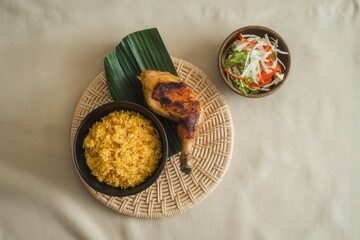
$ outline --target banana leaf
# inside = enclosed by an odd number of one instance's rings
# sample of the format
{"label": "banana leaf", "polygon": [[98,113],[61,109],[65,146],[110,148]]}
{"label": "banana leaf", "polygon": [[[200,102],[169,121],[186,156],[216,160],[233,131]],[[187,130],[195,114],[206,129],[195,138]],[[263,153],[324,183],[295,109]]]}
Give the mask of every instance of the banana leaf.
{"label": "banana leaf", "polygon": [[[153,28],[132,33],[123,38],[113,51],[108,54],[104,60],[105,73],[108,87],[114,101],[131,101],[147,107],[145,103],[140,81],[137,78],[142,71],[150,69],[170,72],[175,75],[177,75],[177,73],[170,56],[162,39],[157,29]],[[181,145],[177,135],[176,123],[160,116],[158,116],[165,129],[169,143],[169,155],[171,156],[177,153],[181,150]]]}

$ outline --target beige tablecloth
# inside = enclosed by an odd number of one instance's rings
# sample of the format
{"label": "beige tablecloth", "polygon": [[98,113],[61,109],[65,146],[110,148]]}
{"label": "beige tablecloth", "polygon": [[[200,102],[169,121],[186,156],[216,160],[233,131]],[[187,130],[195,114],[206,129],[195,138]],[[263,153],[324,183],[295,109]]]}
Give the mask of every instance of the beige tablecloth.
{"label": "beige tablecloth", "polygon": [[[108,1],[2,0],[0,4],[0,204],[0,239],[258,239],[360,239],[360,146],[360,46],[360,0],[303,1],[238,1],[234,0],[216,1],[203,0],[193,1]],[[157,26],[171,55],[189,61],[204,71],[226,98],[233,119],[235,137],[233,154],[230,165],[222,181],[212,193],[198,205],[185,213],[165,218],[146,220],[122,215],[111,210],[94,199],[81,183],[72,162],[70,148],[70,126],[76,105],[85,88],[103,69],[103,59],[128,33]],[[218,49],[226,36],[239,27],[256,24],[269,27],[281,34],[291,50],[292,64],[288,80],[279,91],[269,97],[258,99],[247,99],[233,93],[220,79],[216,63]]]}

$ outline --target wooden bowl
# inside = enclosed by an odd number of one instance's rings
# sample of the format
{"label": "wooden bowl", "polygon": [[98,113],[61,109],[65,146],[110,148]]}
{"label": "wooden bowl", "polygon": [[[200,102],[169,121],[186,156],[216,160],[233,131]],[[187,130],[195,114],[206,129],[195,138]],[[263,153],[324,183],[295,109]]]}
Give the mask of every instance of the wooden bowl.
{"label": "wooden bowl", "polygon": [[[246,26],[238,29],[231,33],[225,40],[222,44],[219,51],[218,56],[218,68],[221,76],[224,81],[233,91],[242,96],[252,98],[258,98],[267,96],[273,93],[279,89],[285,82],[289,74],[291,60],[290,57],[290,52],[288,46],[280,35],[276,32],[266,27],[253,25],[254,26]],[[255,93],[257,94],[251,94],[247,95],[238,88],[232,84],[232,82],[228,80],[223,70],[223,65],[225,61],[224,51],[238,38],[239,34],[254,34],[258,36],[263,37],[267,34],[269,38],[271,37],[278,40],[278,49],[289,53],[289,54],[278,54],[278,57],[282,62],[285,66],[285,69],[282,65],[281,67],[284,74],[284,79],[279,83],[270,87],[270,91]]]}

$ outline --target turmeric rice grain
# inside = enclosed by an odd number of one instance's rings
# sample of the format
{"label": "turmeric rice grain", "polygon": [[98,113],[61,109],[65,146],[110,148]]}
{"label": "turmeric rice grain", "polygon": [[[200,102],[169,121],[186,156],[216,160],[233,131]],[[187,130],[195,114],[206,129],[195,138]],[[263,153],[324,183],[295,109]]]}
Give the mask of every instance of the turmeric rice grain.
{"label": "turmeric rice grain", "polygon": [[124,189],[136,186],[141,183],[154,172],[162,155],[161,143],[159,134],[151,121],[147,119],[142,115],[133,111],[121,110],[111,113],[95,123],[84,140],[83,147],[85,150],[86,161],[93,174],[99,181],[115,187],[119,187]]}

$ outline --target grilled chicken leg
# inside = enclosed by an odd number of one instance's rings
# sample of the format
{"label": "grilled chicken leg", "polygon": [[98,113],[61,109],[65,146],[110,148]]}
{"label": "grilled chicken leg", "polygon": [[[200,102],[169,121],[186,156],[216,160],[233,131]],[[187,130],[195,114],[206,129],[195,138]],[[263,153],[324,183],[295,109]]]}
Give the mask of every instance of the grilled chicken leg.
{"label": "grilled chicken leg", "polygon": [[180,168],[184,173],[189,174],[191,171],[193,164],[192,151],[194,141],[203,125],[204,117],[204,110],[201,102],[197,99],[195,94],[180,78],[169,73],[152,70],[147,70],[142,72],[138,78],[141,82],[145,100],[150,109],[156,113],[164,117],[172,120],[178,122],[177,131],[182,143],[182,148],[180,158]]}

